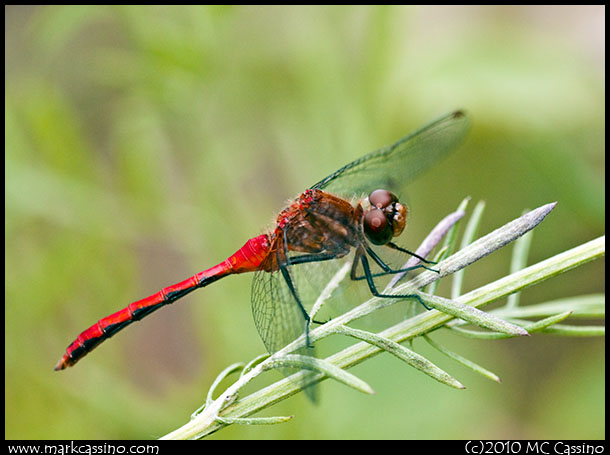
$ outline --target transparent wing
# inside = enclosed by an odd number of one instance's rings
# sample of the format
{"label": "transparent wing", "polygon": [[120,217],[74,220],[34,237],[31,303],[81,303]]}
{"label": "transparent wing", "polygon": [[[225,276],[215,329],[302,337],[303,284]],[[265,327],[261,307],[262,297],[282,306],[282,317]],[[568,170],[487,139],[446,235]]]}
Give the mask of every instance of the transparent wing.
{"label": "transparent wing", "polygon": [[307,322],[298,304],[293,297],[280,271],[270,272],[260,270],[255,273],[252,284],[251,302],[255,325],[265,346],[270,353],[276,352],[305,333]]}
{"label": "transparent wing", "polygon": [[393,192],[401,198],[405,186],[455,148],[463,141],[469,129],[470,122],[467,114],[460,110],[451,113],[406,136],[394,144],[368,154],[348,164],[311,187],[321,189],[350,198],[363,194],[367,194],[376,189],[383,188]]}
{"label": "transparent wing", "polygon": [[[315,260],[315,254],[308,254],[313,260],[303,263],[293,264],[286,267],[295,291],[303,307],[299,305],[280,271],[268,272],[264,270],[273,269],[263,262],[259,271],[255,272],[252,284],[251,300],[253,316],[256,327],[265,346],[270,353],[276,352],[305,333],[307,326],[307,320],[302,310],[310,314],[315,303],[321,304],[323,300],[329,300],[330,294],[335,296],[340,295],[345,291],[346,283],[351,283],[349,276],[349,269],[343,270],[341,276],[343,280],[340,287],[335,277],[348,261],[351,266],[352,254],[330,260]],[[303,254],[290,251],[286,254],[290,258],[295,258]],[[310,350],[301,350],[297,352],[310,355],[314,352]],[[272,261],[274,257],[270,256],[267,260]],[[328,315],[323,314],[322,321]],[[319,323],[320,318],[314,317]]]}
{"label": "transparent wing", "polygon": [[[253,280],[251,300],[255,325],[266,348],[271,354],[281,349],[294,340],[305,333],[307,329],[307,320],[289,288],[281,272],[267,272],[263,268],[255,273]],[[314,402],[318,400],[315,386],[307,386],[303,375],[301,387],[309,399]],[[314,356],[314,348],[304,346],[294,352],[298,354]],[[296,372],[294,369],[280,368],[281,373],[287,377]]]}

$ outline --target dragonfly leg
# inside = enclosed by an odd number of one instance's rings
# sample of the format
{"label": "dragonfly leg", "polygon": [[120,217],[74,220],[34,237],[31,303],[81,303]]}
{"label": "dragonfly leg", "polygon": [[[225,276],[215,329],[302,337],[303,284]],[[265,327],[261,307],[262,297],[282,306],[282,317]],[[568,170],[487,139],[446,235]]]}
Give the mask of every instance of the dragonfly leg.
{"label": "dragonfly leg", "polygon": [[296,292],[293,282],[285,265],[280,265],[280,271],[293,297],[297,303],[306,321],[309,323],[310,319],[309,315],[303,306]]}
{"label": "dragonfly leg", "polygon": [[[373,277],[378,277],[398,274],[399,273],[407,272],[413,270],[421,268],[426,268],[427,270],[431,270],[422,265],[420,264],[418,265],[394,270],[392,269],[386,272],[371,273],[370,276]],[[367,278],[366,274],[361,276],[354,275],[353,280],[357,281],[362,280]]]}
{"label": "dragonfly leg", "polygon": [[[406,270],[402,269],[395,270],[391,269],[374,251],[369,245],[365,245],[366,251],[379,266],[388,274],[398,273]],[[426,266],[422,264],[419,264],[410,268],[406,268],[407,271],[417,268],[423,268],[427,270],[439,273],[439,270],[433,269]],[[399,247],[397,247],[398,250],[413,255],[413,254],[407,251],[409,250],[404,250]],[[421,260],[422,258],[414,254],[414,256]],[[429,262],[428,260],[424,262]]]}
{"label": "dragonfly leg", "polygon": [[[369,276],[374,277],[384,276],[406,272],[420,268],[439,273],[439,271],[428,267],[422,264],[419,264],[414,266],[397,269],[392,269],[367,245],[365,247],[367,252],[371,257],[384,271],[377,273],[370,273]],[[360,259],[360,256],[365,254],[361,251],[356,257],[352,271],[351,279],[356,281],[368,278],[366,274],[359,277],[356,272],[356,267]]]}
{"label": "dragonfly leg", "polygon": [[[289,258],[282,246],[276,250],[276,255],[280,272],[282,275],[290,292],[298,306],[306,322],[305,332],[306,338],[306,347],[312,347],[309,336],[309,327],[311,322],[311,318],[301,302],[288,269],[286,266],[296,264],[292,261],[299,258]],[[283,250],[283,258],[280,257],[280,250]],[[284,239],[285,237],[285,230],[284,232]]]}
{"label": "dragonfly leg", "polygon": [[420,296],[416,294],[394,295],[383,294],[378,291],[376,287],[373,279],[373,275],[370,270],[368,259],[365,254],[361,253],[359,257],[363,267],[367,283],[372,294],[377,297],[384,298],[391,298],[395,299],[400,298],[408,298],[417,300],[421,304],[428,310],[432,309],[422,300]]}
{"label": "dragonfly leg", "polygon": [[301,311],[306,322],[305,332],[306,336],[306,347],[312,347],[309,336],[309,328],[311,321],[311,319],[308,313],[302,304],[298,296],[291,277],[285,265],[280,265],[280,271],[290,291],[300,310]]}
{"label": "dragonfly leg", "polygon": [[437,262],[432,261],[428,260],[421,256],[408,250],[401,247],[392,242],[389,242],[385,245],[391,248],[402,252],[414,257],[427,264],[437,264]]}
{"label": "dragonfly leg", "polygon": [[[330,253],[326,253],[324,254],[306,254],[289,258],[288,258],[290,266],[291,265],[301,264],[304,263],[319,262],[323,261],[336,259],[342,256],[342,254]],[[320,321],[313,319],[309,322],[322,325],[330,321],[330,319],[324,321]],[[301,305],[302,311],[303,309]]]}
{"label": "dragonfly leg", "polygon": [[325,254],[309,254],[297,256],[288,259],[290,265],[314,262],[319,262],[323,261],[337,259],[335,258],[341,257],[335,253],[329,253]]}

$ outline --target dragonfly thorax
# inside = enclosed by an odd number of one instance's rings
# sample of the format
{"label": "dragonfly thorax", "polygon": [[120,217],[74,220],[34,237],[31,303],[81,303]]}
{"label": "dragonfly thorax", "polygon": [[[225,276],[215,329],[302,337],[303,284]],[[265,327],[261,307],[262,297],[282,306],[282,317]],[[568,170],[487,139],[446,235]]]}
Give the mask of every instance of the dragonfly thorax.
{"label": "dragonfly thorax", "polygon": [[370,193],[368,197],[369,207],[365,213],[362,221],[364,233],[369,241],[376,245],[384,245],[391,241],[392,238],[401,234],[406,224],[406,220],[407,210],[406,206],[400,203],[395,195],[388,191],[383,189],[379,189]]}

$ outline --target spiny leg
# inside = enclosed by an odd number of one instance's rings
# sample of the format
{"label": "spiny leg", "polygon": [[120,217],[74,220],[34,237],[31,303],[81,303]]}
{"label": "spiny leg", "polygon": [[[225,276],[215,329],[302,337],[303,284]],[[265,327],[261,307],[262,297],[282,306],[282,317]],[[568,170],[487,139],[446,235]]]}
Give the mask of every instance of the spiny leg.
{"label": "spiny leg", "polygon": [[[337,258],[337,254],[330,254],[316,255],[303,255],[289,258],[289,264],[292,265],[330,260]],[[321,325],[329,321],[319,321],[311,318],[302,305],[296,293],[296,289],[294,287],[288,270],[286,270],[281,272],[293,296],[297,302],[306,319],[310,323],[319,324]]]}
{"label": "spiny leg", "polygon": [[[398,299],[405,298],[415,299],[421,304],[428,310],[432,310],[425,303],[418,294],[414,294],[392,295],[380,293],[377,289],[374,282],[373,277],[371,273],[369,264],[368,259],[365,254],[361,252],[359,256],[360,261],[362,264],[365,275],[366,280],[370,290],[373,295],[380,298],[387,298]],[[355,274],[355,267],[357,263],[354,263],[354,270],[351,272]]]}
{"label": "spiny leg", "polygon": [[408,250],[401,247],[392,242],[389,242],[385,245],[388,246],[388,247],[407,254],[414,257],[427,264],[437,264],[437,262],[432,261],[428,260],[421,256]]}
{"label": "spiny leg", "polygon": [[[398,273],[404,271],[404,269],[393,270],[379,257],[369,245],[365,244],[364,246],[367,252],[371,257],[387,274]],[[423,268],[427,270],[439,273],[439,271],[435,269],[430,268],[422,264],[413,267],[413,269],[418,268]],[[409,250],[404,250],[400,249],[399,251],[404,252],[408,254],[413,254],[407,251]],[[422,259],[418,256],[414,256],[420,259]],[[412,268],[406,268],[407,271]],[[428,260],[424,262],[429,262]]]}
{"label": "spiny leg", "polygon": [[[425,268],[431,270],[426,267],[420,264],[413,266],[400,269],[395,269],[397,270],[391,269],[390,271],[386,272],[371,273],[370,276],[374,278],[379,277],[391,275],[395,275],[399,273],[408,272],[416,269]],[[356,281],[362,280],[367,278],[366,275],[359,276],[355,275],[352,279]]]}
{"label": "spiny leg", "polygon": [[[384,271],[376,273],[370,273],[370,277],[377,277],[397,274],[421,268],[438,273],[440,271],[427,267],[423,264],[419,264],[414,266],[397,269],[393,269],[386,264],[367,244],[364,247],[366,251],[372,258]],[[352,280],[361,280],[367,278],[367,275],[359,276],[357,275],[355,267],[360,259],[360,256],[366,254],[359,249],[354,260],[354,266],[351,277]]]}
{"label": "spiny leg", "polygon": [[284,259],[280,258],[279,247],[276,251],[276,255],[280,272],[291,294],[298,306],[306,322],[305,326],[306,344],[307,348],[312,347],[309,336],[309,327],[311,322],[311,318],[301,302],[288,269],[287,270],[287,265],[293,265],[294,263],[288,256],[286,253],[284,244],[280,247],[285,250],[283,253]]}

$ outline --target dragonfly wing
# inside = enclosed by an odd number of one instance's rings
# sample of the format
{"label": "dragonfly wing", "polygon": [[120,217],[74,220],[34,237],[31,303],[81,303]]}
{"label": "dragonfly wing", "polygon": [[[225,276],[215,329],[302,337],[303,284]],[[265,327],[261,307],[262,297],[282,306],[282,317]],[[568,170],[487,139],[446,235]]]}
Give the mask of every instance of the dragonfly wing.
{"label": "dragonfly wing", "polygon": [[[255,325],[264,344],[269,353],[273,354],[287,345],[303,334],[308,330],[306,318],[290,290],[283,275],[279,271],[267,272],[261,269],[255,273],[252,285],[252,308]],[[300,386],[312,403],[317,401],[316,387],[306,384],[306,375],[301,378],[303,382]],[[296,354],[315,356],[313,347],[303,346],[295,351]],[[280,372],[287,377],[295,373],[295,369],[281,368]]]}
{"label": "dragonfly wing", "polygon": [[260,270],[255,273],[252,284],[251,302],[255,325],[265,346],[270,353],[276,352],[305,333],[307,322],[303,313],[291,292],[283,276],[279,271],[271,272]]}
{"label": "dragonfly wing", "polygon": [[464,139],[469,129],[470,122],[467,114],[463,111],[455,111],[406,136],[394,144],[368,154],[346,165],[316,184],[312,187],[348,197],[359,196],[367,194],[376,189],[382,188],[393,192],[400,197],[405,186],[460,144]]}

